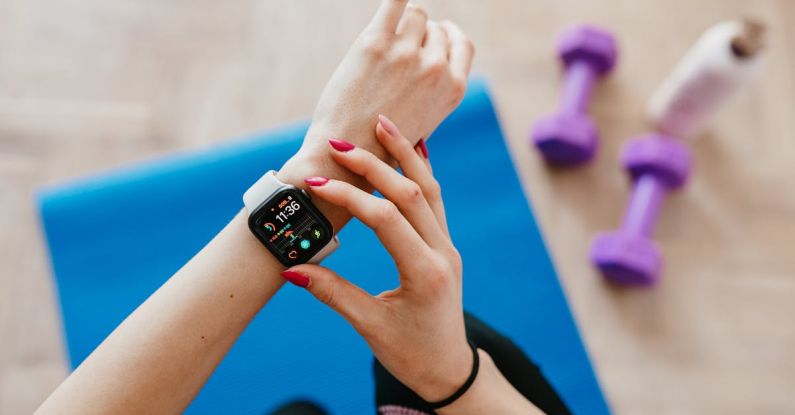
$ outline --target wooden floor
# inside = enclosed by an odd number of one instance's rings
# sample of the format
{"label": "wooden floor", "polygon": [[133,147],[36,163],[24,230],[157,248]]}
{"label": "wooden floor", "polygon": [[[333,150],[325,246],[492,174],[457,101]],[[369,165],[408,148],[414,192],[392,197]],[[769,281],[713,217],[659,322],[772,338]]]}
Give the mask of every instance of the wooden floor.
{"label": "wooden floor", "polygon": [[[550,1],[491,0],[426,3],[433,17],[454,19],[474,38],[478,51],[474,71],[489,78],[514,157],[609,400],[618,414],[795,414],[795,48],[795,3],[788,0],[658,0]],[[254,130],[306,116],[333,68],[373,9],[375,0],[340,1],[206,0],[7,0],[0,2],[0,414],[29,414],[66,374],[57,305],[31,196],[38,186],[170,151],[204,146]],[[653,290],[622,290],[604,284],[585,259],[594,232],[616,226],[629,188],[617,161],[620,145],[629,137],[647,131],[642,112],[648,95],[700,32],[710,24],[743,14],[755,15],[772,27],[765,75],[724,108],[705,137],[693,143],[696,166],[690,187],[668,201],[656,236],[668,261],[663,283]],[[607,26],[619,34],[622,50],[618,72],[599,87],[591,107],[603,133],[601,152],[594,164],[575,170],[549,170],[524,139],[532,119],[555,106],[560,82],[552,46],[555,33],[566,24],[585,21]]]}

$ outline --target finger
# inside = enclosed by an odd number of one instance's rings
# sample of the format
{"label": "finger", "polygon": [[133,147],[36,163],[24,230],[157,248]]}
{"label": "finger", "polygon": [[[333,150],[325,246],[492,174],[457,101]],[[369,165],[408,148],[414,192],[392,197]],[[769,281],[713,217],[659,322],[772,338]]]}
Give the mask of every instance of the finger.
{"label": "finger", "polygon": [[381,242],[393,258],[399,269],[405,270],[411,267],[416,258],[423,258],[430,254],[430,248],[401,213],[395,204],[388,200],[381,199],[346,182],[321,178],[309,178],[304,181],[310,185],[311,192],[321,199],[346,209],[353,215],[374,231]]}
{"label": "finger", "polygon": [[450,67],[453,74],[461,79],[466,79],[469,74],[474,53],[474,46],[471,41],[456,24],[449,21],[440,22],[441,27],[446,31],[450,44],[449,55]]}
{"label": "finger", "polygon": [[[433,169],[429,157],[429,155],[425,139],[421,139],[414,148],[416,153],[421,157],[427,170],[431,177],[434,177],[435,183],[429,185],[430,189],[427,190],[423,189],[424,194],[433,194],[439,186],[438,181],[433,174]],[[448,239],[450,238],[448,226],[446,220],[446,215],[440,189],[438,190],[439,198],[428,202],[434,212],[440,226],[443,230]]]}
{"label": "finger", "polygon": [[381,4],[375,14],[368,26],[372,30],[391,34],[395,34],[399,23],[404,13],[408,0],[382,0]]}
{"label": "finger", "polygon": [[427,12],[421,7],[413,4],[409,4],[405,11],[401,20],[398,26],[397,33],[399,35],[409,43],[414,46],[421,46],[426,33],[426,28],[428,19]]}
{"label": "finger", "polygon": [[329,140],[333,149],[332,156],[336,162],[354,173],[363,177],[377,190],[396,205],[400,211],[424,241],[433,248],[438,248],[449,245],[449,240],[440,227],[431,208],[425,198],[422,189],[419,185],[403,175],[368,151],[341,140],[333,139]]}
{"label": "finger", "polygon": [[426,32],[425,41],[423,45],[424,54],[429,61],[434,62],[442,61],[443,62],[447,62],[448,56],[448,42],[449,42],[446,31],[436,22],[432,21],[428,21],[426,28]]}
{"label": "finger", "polygon": [[364,321],[371,321],[374,315],[380,311],[380,303],[377,299],[328,268],[312,264],[304,264],[293,267],[282,272],[282,277],[296,285],[307,289],[314,297],[334,310],[342,316],[358,330]]}
{"label": "finger", "polygon": [[426,147],[420,147],[421,153],[417,152],[407,139],[402,135],[394,123],[385,116],[379,114],[379,122],[376,129],[376,135],[379,141],[391,156],[397,161],[406,177],[418,184],[433,213],[438,225],[449,241],[449,232],[447,226],[440,186],[438,182],[433,176],[429,167]]}

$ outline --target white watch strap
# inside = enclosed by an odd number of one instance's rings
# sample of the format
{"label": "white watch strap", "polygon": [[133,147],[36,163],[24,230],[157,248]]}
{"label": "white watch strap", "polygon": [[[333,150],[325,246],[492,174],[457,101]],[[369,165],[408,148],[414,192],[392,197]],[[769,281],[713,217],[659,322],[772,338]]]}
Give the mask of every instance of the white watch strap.
{"label": "white watch strap", "polygon": [[[289,185],[280,181],[276,176],[276,170],[269,171],[259,179],[244,193],[243,198],[244,205],[246,210],[249,215],[258,207],[280,189]],[[327,244],[307,262],[312,263],[318,263],[336,250],[339,246],[339,241],[336,235]]]}
{"label": "white watch strap", "polygon": [[281,188],[287,186],[287,185],[276,178],[276,171],[274,170],[269,171],[254,183],[243,195],[243,200],[246,210],[250,214],[261,204]]}
{"label": "white watch strap", "polygon": [[335,234],[330,241],[317,253],[313,257],[309,259],[308,263],[317,264],[334,252],[339,246],[339,239]]}

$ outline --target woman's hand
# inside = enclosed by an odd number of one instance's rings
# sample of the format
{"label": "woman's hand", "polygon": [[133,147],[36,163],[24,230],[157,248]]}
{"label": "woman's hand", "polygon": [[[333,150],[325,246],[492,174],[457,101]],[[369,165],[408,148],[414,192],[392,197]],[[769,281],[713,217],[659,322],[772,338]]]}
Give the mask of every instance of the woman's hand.
{"label": "woman's hand", "polygon": [[[431,22],[422,8],[407,4],[407,0],[382,0],[381,5],[371,21],[358,37],[332,76],[321,95],[303,146],[297,155],[281,169],[281,180],[298,185],[296,178],[338,168],[328,157],[326,141],[327,137],[342,137],[384,159],[386,154],[373,137],[376,115],[385,114],[404,128],[405,135],[413,146],[422,137],[428,137],[438,125],[460,102],[463,97],[474,51],[472,43],[453,22]],[[359,187],[365,183],[343,175],[344,179]]]}
{"label": "woman's hand", "polygon": [[466,89],[466,83],[474,50],[472,43],[455,24],[448,22],[439,23],[428,19],[425,10],[404,0],[383,0],[373,19],[356,40],[332,76],[320,97],[310,130],[311,138],[343,137],[357,144],[360,135],[372,136],[376,114],[385,114],[404,129],[405,135],[413,145],[422,137],[427,137],[446,116],[460,103]]}
{"label": "woman's hand", "polygon": [[334,161],[357,175],[361,176],[386,197],[381,199],[343,181],[314,177],[306,179],[314,196],[346,209],[373,230],[395,261],[399,274],[399,288],[373,296],[352,284],[329,269],[309,264],[292,267],[281,274],[296,285],[305,287],[315,296],[345,317],[365,339],[379,360],[393,375],[429,402],[446,398],[463,384],[472,369],[473,357],[466,338],[462,305],[462,265],[460,257],[449,237],[439,186],[433,176],[423,141],[415,149],[387,117],[381,116],[376,129],[378,140],[400,166],[405,176],[367,151],[342,140],[329,140]]}

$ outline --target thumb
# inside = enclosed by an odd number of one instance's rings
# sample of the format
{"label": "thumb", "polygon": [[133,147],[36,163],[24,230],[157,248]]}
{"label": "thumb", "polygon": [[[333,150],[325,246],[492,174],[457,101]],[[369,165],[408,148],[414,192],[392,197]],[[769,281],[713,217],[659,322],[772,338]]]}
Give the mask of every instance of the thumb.
{"label": "thumb", "polygon": [[371,318],[379,309],[379,301],[368,293],[340,276],[330,269],[312,264],[302,264],[290,268],[282,272],[281,276],[295,285],[305,288],[316,298],[340,314],[356,328],[367,318]]}

